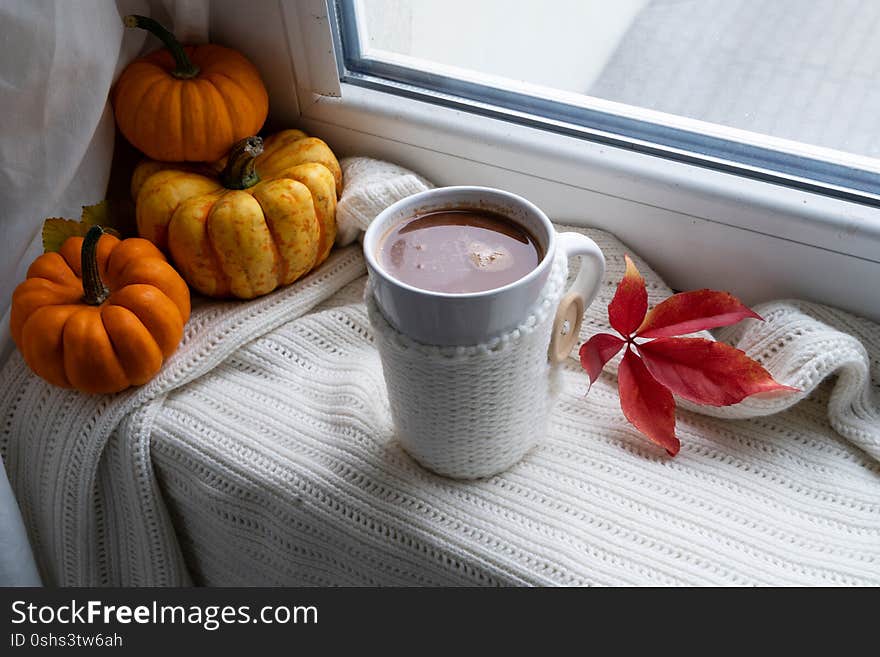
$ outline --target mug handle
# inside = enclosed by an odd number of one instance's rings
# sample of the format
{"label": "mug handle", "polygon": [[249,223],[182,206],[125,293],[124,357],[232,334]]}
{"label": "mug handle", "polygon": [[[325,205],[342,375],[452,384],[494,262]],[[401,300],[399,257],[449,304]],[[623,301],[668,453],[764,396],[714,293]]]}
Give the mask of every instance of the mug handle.
{"label": "mug handle", "polygon": [[567,258],[578,256],[581,258],[581,268],[575,280],[563,296],[559,304],[553,324],[548,354],[551,362],[556,363],[563,362],[568,357],[578,338],[585,310],[595,298],[603,281],[605,266],[605,259],[597,244],[590,238],[580,233],[568,232],[557,234],[557,248],[561,249]]}

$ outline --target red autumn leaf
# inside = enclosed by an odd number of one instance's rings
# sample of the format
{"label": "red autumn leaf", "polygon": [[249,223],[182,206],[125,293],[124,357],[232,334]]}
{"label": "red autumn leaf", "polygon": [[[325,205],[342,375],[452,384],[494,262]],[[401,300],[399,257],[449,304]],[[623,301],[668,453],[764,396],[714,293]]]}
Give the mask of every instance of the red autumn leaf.
{"label": "red autumn leaf", "polygon": [[582,367],[588,373],[591,384],[595,382],[607,362],[612,358],[626,345],[625,341],[613,335],[605,333],[600,333],[593,336],[580,347],[579,354]]}
{"label": "red autumn leaf", "polygon": [[[626,417],[639,431],[674,455],[679,451],[679,442],[675,435],[674,393],[695,403],[717,406],[732,405],[757,392],[798,390],[776,382],[764,368],[741,351],[726,344],[700,338],[682,338],[674,336],[732,324],[746,318],[763,319],[729,293],[703,289],[674,295],[647,313],[647,294],[644,280],[629,257],[625,255],[626,271],[608,308],[610,325],[623,336],[623,340],[605,333],[595,335],[580,348],[581,363],[593,384],[609,360],[626,344],[626,351],[618,369],[618,385],[621,407]],[[640,343],[635,342],[636,337],[654,339]],[[631,350],[635,345],[641,357]]]}
{"label": "red autumn leaf", "polygon": [[653,442],[665,448],[669,454],[674,456],[679,450],[681,444],[675,435],[675,407],[673,397],[669,390],[654,379],[642,360],[628,347],[618,369],[618,384],[621,407],[627,419]]}
{"label": "red autumn leaf", "polygon": [[656,380],[681,397],[700,404],[716,406],[724,406],[737,403],[746,397],[757,393],[779,390],[796,390],[779,383],[758,363],[739,350],[726,344],[699,338],[659,338],[637,346],[647,368]]}
{"label": "red autumn leaf", "polygon": [[644,280],[629,256],[625,255],[626,269],[624,276],[618,285],[614,296],[608,307],[609,320],[612,327],[625,337],[630,335],[641,325],[647,311],[647,294]]}
{"label": "red autumn leaf", "polygon": [[734,324],[746,318],[762,319],[759,315],[744,305],[734,296],[726,292],[704,289],[676,294],[654,307],[647,315],[636,333],[638,337],[655,338],[677,336],[703,330]]}

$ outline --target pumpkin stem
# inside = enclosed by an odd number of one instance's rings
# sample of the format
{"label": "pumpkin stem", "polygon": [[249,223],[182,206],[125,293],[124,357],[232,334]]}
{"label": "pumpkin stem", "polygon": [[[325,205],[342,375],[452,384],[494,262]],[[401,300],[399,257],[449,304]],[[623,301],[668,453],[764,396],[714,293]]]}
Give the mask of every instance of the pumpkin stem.
{"label": "pumpkin stem", "polygon": [[228,189],[246,189],[256,184],[260,179],[255,167],[255,160],[263,151],[263,139],[258,136],[252,136],[237,142],[230,151],[227,163],[220,177],[221,183]]}
{"label": "pumpkin stem", "polygon": [[100,226],[95,225],[90,228],[83,241],[81,252],[81,264],[83,288],[84,292],[83,301],[89,305],[101,305],[109,295],[109,291],[102,281],[100,276],[97,259],[97,247],[100,239],[104,232]]}
{"label": "pumpkin stem", "polygon": [[200,71],[199,67],[193,64],[183,47],[176,39],[173,34],[152,18],[139,15],[128,15],[124,17],[123,22],[126,27],[144,29],[150,32],[162,41],[165,46],[172,55],[176,63],[176,68],[171,74],[175,77],[181,79],[188,79],[197,76]]}

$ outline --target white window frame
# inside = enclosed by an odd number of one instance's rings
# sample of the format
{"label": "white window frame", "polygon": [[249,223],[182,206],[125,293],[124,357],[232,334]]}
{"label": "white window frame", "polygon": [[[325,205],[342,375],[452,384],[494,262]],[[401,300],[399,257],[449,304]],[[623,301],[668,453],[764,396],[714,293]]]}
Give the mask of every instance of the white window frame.
{"label": "white window frame", "polygon": [[652,266],[675,289],[706,287],[730,290],[751,304],[770,299],[796,297],[833,305],[880,321],[880,208],[573,137],[342,82],[325,0],[281,0],[296,88],[300,124],[343,154],[361,154],[392,160],[417,171],[439,185],[476,184],[504,188],[532,199],[556,222],[592,226],[614,233]]}

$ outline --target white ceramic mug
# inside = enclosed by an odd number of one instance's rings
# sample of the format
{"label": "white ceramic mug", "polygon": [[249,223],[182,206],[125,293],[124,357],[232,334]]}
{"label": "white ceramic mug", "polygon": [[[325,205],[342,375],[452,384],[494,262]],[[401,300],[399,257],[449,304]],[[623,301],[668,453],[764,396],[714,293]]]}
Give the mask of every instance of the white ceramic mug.
{"label": "white ceramic mug", "polygon": [[[549,275],[558,248],[569,257],[580,256],[582,260],[580,271],[564,299],[579,298],[578,303],[569,305],[580,310],[571,317],[574,325],[569,328],[575,331],[584,310],[594,299],[603,278],[605,263],[602,252],[592,239],[578,233],[557,233],[547,216],[536,206],[524,198],[502,190],[471,186],[456,186],[429,190],[400,200],[381,212],[370,225],[364,237],[364,251],[376,301],[387,321],[402,333],[421,343],[437,345],[471,345],[480,343],[516,327],[539,297]],[[475,293],[445,293],[418,288],[396,279],[382,268],[377,256],[381,242],[391,229],[406,219],[431,212],[452,209],[488,210],[505,216],[528,230],[538,243],[544,255],[537,267],[521,278],[502,287]]]}

